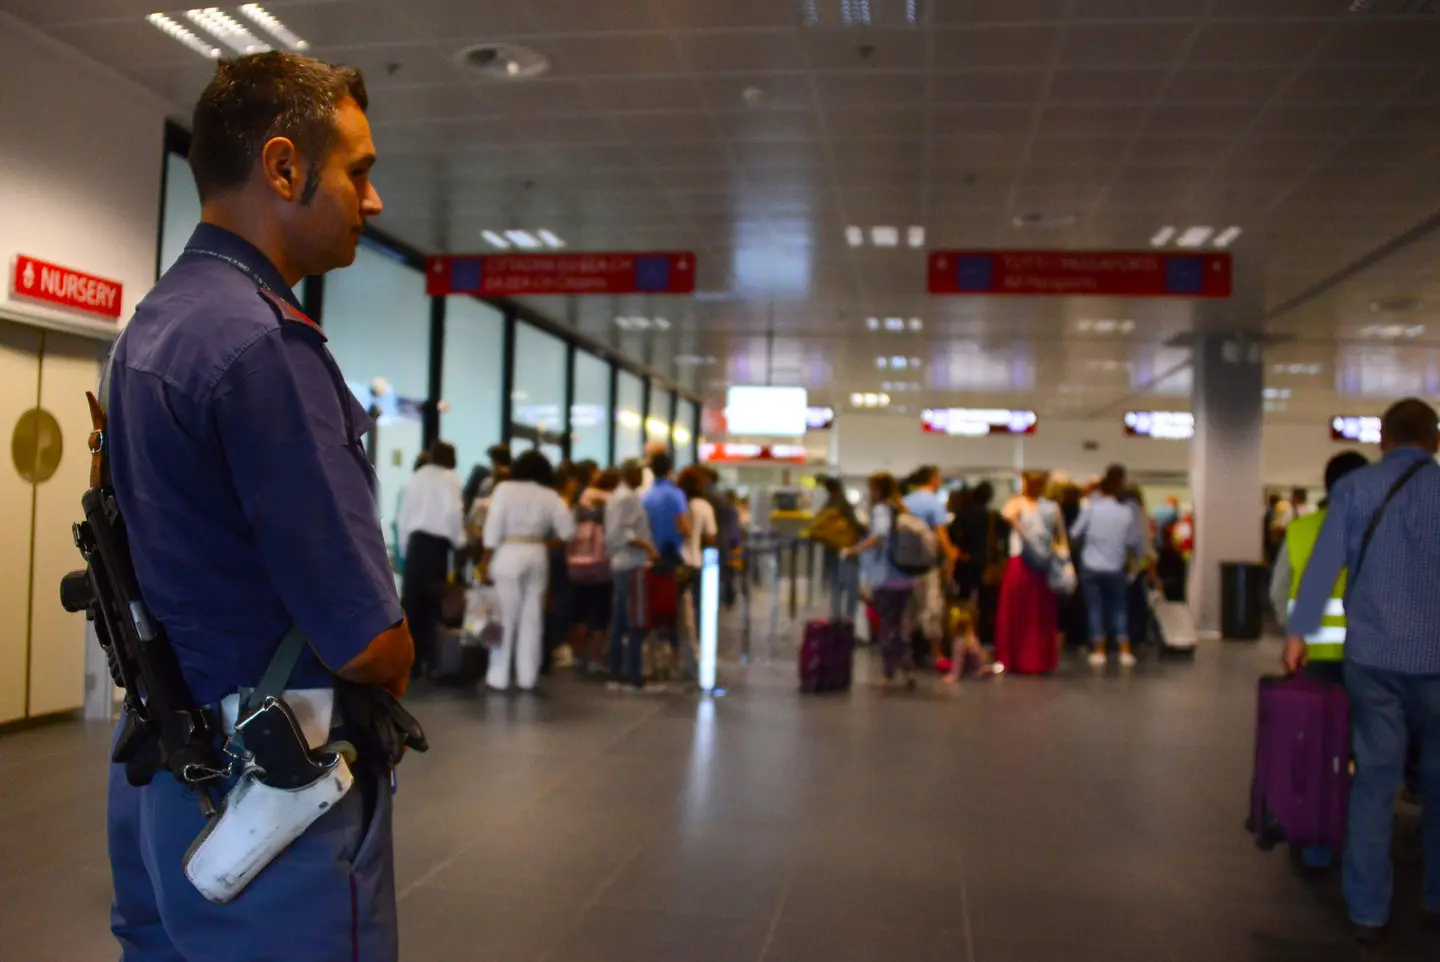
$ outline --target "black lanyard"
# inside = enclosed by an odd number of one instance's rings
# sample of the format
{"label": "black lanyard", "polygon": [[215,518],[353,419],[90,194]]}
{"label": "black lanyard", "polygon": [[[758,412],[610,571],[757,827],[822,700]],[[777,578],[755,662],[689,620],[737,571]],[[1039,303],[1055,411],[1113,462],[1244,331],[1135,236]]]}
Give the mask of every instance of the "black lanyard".
{"label": "black lanyard", "polygon": [[254,282],[258,288],[275,293],[269,284],[254,270],[246,264],[237,259],[221,253],[204,248],[194,247],[185,247],[184,253],[192,254],[209,257],[223,262],[235,268]]}

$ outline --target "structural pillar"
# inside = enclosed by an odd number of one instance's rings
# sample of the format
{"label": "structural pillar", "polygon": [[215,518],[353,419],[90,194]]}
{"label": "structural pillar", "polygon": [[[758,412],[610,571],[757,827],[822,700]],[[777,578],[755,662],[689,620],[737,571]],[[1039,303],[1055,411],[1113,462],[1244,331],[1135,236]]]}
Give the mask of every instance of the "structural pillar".
{"label": "structural pillar", "polygon": [[1188,600],[1198,628],[1202,633],[1218,633],[1221,624],[1220,565],[1227,561],[1262,562],[1264,497],[1261,469],[1261,437],[1263,421],[1263,354],[1260,340],[1240,333],[1207,335],[1197,338],[1193,350],[1193,409],[1195,424],[1190,461],[1194,514],[1194,548],[1189,567]]}

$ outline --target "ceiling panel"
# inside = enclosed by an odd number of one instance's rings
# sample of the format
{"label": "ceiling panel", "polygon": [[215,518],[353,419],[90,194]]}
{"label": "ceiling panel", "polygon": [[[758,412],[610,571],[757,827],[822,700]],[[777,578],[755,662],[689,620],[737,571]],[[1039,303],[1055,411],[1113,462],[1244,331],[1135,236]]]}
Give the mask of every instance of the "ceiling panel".
{"label": "ceiling panel", "polygon": [[[277,0],[268,6],[328,58],[360,66],[370,86],[386,230],[427,248],[475,249],[480,231],[520,224],[557,230],[573,249],[664,247],[699,250],[703,299],[538,300],[542,308],[660,364],[679,351],[717,356],[715,367],[687,372],[716,392],[731,378],[764,379],[765,334],[773,323],[780,374],[810,383],[822,398],[836,382],[897,386],[914,406],[992,400],[1075,414],[1112,409],[1134,390],[1180,408],[1189,390],[1188,351],[1165,343],[1224,317],[1254,319],[1440,210],[1440,19],[1347,18],[1344,0],[939,0],[917,6],[931,22],[906,25],[903,2],[872,0],[873,28],[839,26],[839,3],[816,4],[820,26],[804,27],[803,5],[782,0],[621,0],[588,8],[572,0]],[[930,298],[924,292],[924,250],[849,247],[847,226],[925,227],[927,246],[1140,247],[1163,225],[1242,225],[1235,256],[1254,263],[1266,300],[1199,312],[1184,302]],[[1291,390],[1276,418],[1383,404],[1385,391],[1440,387],[1440,238],[1430,235],[1272,323],[1293,341],[1267,349],[1268,379]],[[140,0],[0,0],[11,11],[159,93],[184,117],[213,67],[144,23]],[[458,71],[453,57],[464,42],[521,41],[551,58],[553,72],[541,81],[498,83]],[[666,313],[676,327],[662,336],[621,332],[613,323],[616,310]],[[868,315],[924,318],[925,331],[898,340],[864,326]],[[1423,304],[1408,317],[1376,322],[1369,302],[1403,292]],[[1017,229],[1016,214],[1075,214],[1063,230]],[[880,356],[906,358],[906,373],[875,367]]]}

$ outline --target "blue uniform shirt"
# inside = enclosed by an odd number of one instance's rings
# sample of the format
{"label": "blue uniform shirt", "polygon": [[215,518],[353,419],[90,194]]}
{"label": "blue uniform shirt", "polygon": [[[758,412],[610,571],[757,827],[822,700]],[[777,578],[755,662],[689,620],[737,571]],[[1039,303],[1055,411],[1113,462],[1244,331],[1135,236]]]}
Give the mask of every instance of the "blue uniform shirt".
{"label": "blue uniform shirt", "polygon": [[301,315],[293,293],[273,265],[248,242],[216,226],[200,224],[183,254],[142,301],[115,348],[109,385],[108,440],[111,475],[143,596],[170,639],[194,698],[203,705],[258,682],[291,622],[298,624],[313,646],[298,668],[289,687],[326,687],[332,682],[327,667],[338,670],[402,616],[374,503],[374,477],[361,440],[372,422],[346,386],[321,331]]}
{"label": "blue uniform shirt", "polygon": [[683,493],[670,479],[657,479],[643,498],[643,505],[649,521],[654,546],[663,558],[679,557],[683,543],[677,522],[679,517],[688,513],[688,503]]}
{"label": "blue uniform shirt", "polygon": [[907,511],[920,519],[933,529],[944,528],[949,522],[949,512],[937,493],[927,488],[919,488],[904,497],[904,503]]}
{"label": "blue uniform shirt", "polygon": [[[1358,576],[1352,575],[1347,585],[1345,658],[1362,666],[1409,674],[1440,675],[1440,543],[1440,472],[1434,464],[1421,468],[1390,503],[1374,534]],[[1329,508],[1316,544],[1305,569],[1288,626],[1290,635],[1307,636],[1317,631],[1342,567],[1354,573],[1365,531],[1393,484],[1415,463],[1431,459],[1429,454],[1412,446],[1390,450],[1378,463],[1351,473],[1338,482],[1331,493]]]}

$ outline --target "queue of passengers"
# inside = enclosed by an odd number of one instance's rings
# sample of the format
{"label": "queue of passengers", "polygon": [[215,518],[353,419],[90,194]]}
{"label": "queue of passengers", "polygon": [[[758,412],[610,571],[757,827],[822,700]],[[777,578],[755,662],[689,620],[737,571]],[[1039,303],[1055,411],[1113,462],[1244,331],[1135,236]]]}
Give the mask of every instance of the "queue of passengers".
{"label": "queue of passengers", "polygon": [[[512,457],[507,445],[489,449],[490,467],[475,470],[463,486],[456,471],[454,446],[438,441],[423,455],[402,496],[395,533],[402,552],[402,599],[416,644],[416,673],[440,674],[438,652],[459,619],[445,600],[464,597],[466,584],[493,584],[500,629],[486,660],[485,684],[491,691],[534,693],[541,675],[570,666],[587,675],[608,677],[611,689],[641,692],[667,690],[669,681],[693,688],[697,681],[698,570],[704,548],[718,546],[729,557],[742,539],[739,505],[733,495],[721,495],[714,470],[693,465],[676,474],[666,445],[649,444],[645,458],[603,470],[594,461],[554,465],[537,449]],[[667,642],[663,650],[646,649],[652,632]]]}
{"label": "queue of passengers", "polygon": [[[829,495],[811,534],[840,552],[832,616],[848,618],[860,596],[873,617],[886,683],[913,689],[916,671],[932,667],[952,683],[965,674],[982,678],[1001,670],[1023,674],[1045,674],[1057,669],[1064,640],[1089,647],[1090,665],[1107,666],[1111,639],[1122,669],[1136,665],[1134,630],[1148,623],[1148,593],[1156,584],[1155,524],[1146,513],[1141,492],[1129,485],[1124,467],[1116,465],[1085,488],[1053,481],[1048,471],[1025,472],[1017,492],[997,511],[991,483],[954,491],[942,501],[943,477],[938,468],[926,465],[902,481],[883,471],[867,480],[867,498],[856,510],[838,479],[823,479]],[[898,519],[909,514],[933,532],[936,560],[933,569],[920,572],[896,564],[893,536]]]}

